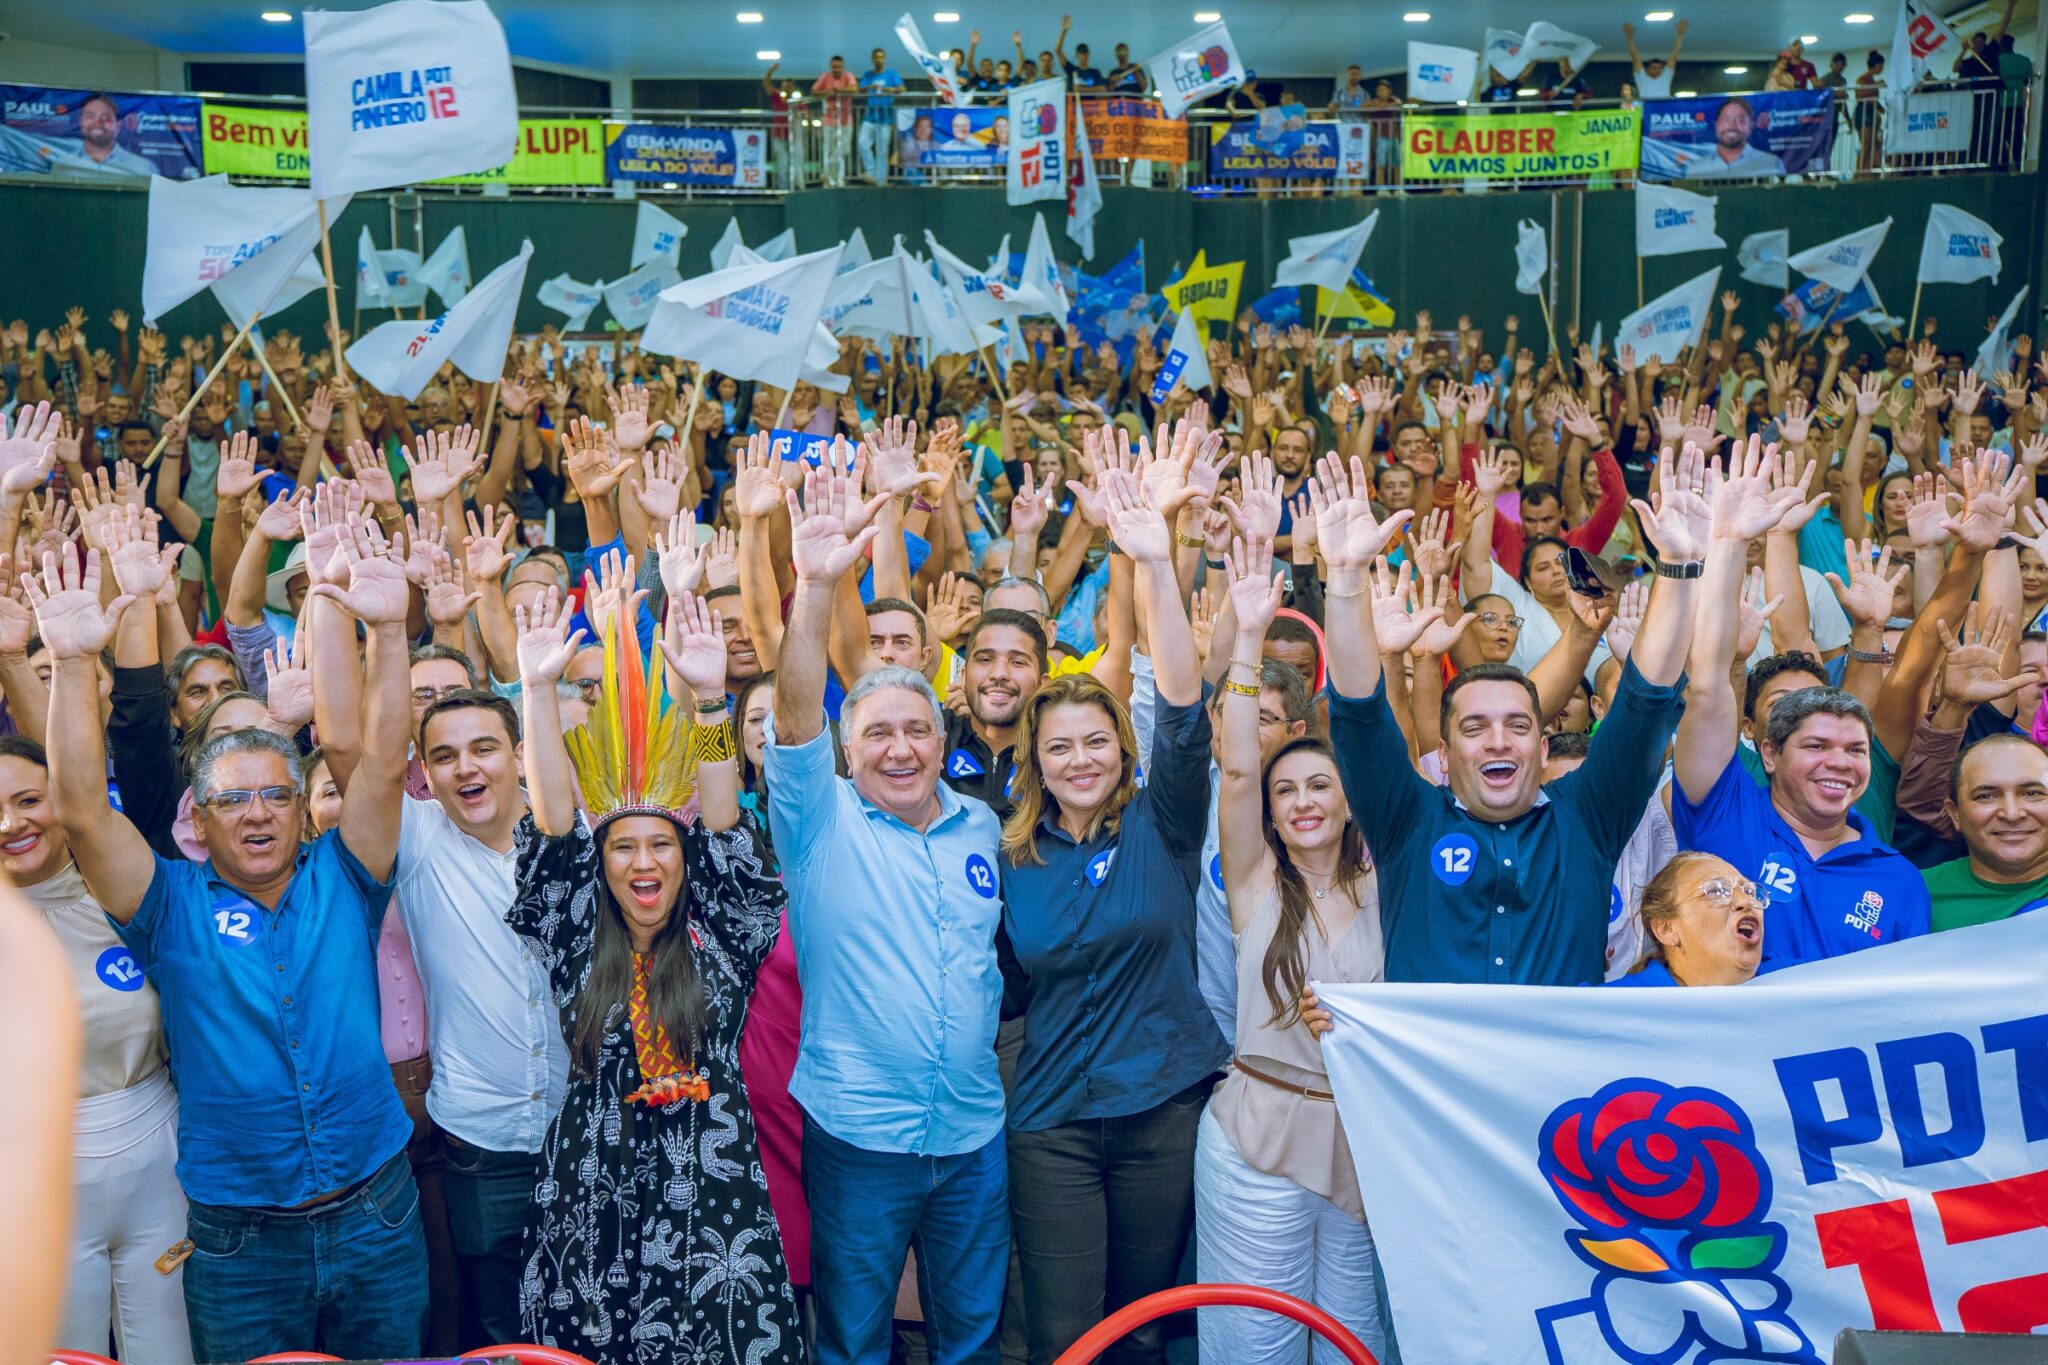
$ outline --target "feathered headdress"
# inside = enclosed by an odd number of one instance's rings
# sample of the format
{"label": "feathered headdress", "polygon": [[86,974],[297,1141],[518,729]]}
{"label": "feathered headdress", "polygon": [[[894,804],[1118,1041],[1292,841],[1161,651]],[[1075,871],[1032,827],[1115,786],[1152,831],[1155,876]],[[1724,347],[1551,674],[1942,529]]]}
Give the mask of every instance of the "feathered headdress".
{"label": "feathered headdress", "polygon": [[566,737],[568,752],[593,829],[622,815],[657,814],[682,824],[682,811],[693,791],[694,767],[686,741],[691,725],[689,708],[670,704],[664,670],[657,664],[650,679],[625,602],[620,605],[604,640],[603,694],[593,705],[586,722]]}

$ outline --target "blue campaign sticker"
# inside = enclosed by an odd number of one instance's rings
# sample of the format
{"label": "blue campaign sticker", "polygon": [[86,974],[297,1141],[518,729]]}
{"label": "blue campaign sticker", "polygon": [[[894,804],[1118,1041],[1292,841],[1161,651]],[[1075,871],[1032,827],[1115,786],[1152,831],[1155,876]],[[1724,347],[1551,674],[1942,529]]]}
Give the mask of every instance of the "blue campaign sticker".
{"label": "blue campaign sticker", "polygon": [[986,771],[982,764],[970,753],[964,749],[956,749],[948,755],[945,771],[948,777],[958,779],[984,776]]}
{"label": "blue campaign sticker", "polygon": [[1093,886],[1100,887],[1115,859],[1116,849],[1110,848],[1102,851],[1089,860],[1086,870],[1087,878]]}
{"label": "blue campaign sticker", "polygon": [[212,909],[213,929],[224,943],[234,946],[248,946],[257,941],[260,928],[257,907],[245,897],[232,892],[224,892],[215,896]]}
{"label": "blue campaign sticker", "polygon": [[138,991],[144,983],[144,975],[127,948],[119,944],[104,950],[96,959],[96,974],[104,986],[123,992]]}
{"label": "blue campaign sticker", "polygon": [[1223,874],[1220,859],[1220,853],[1212,856],[1209,867],[1209,876],[1216,889],[1220,891],[1224,888]]}
{"label": "blue campaign sticker", "polygon": [[1444,836],[1434,845],[1431,855],[1431,867],[1438,879],[1447,885],[1458,886],[1466,882],[1472,874],[1476,865],[1478,851],[1475,840],[1461,832]]}
{"label": "blue campaign sticker", "polygon": [[976,893],[985,898],[994,898],[997,893],[997,880],[995,872],[988,859],[980,854],[973,854],[966,859],[965,873],[970,886]]}
{"label": "blue campaign sticker", "polygon": [[1610,887],[1610,903],[1609,924],[1615,923],[1621,918],[1624,908],[1624,904],[1619,885]]}

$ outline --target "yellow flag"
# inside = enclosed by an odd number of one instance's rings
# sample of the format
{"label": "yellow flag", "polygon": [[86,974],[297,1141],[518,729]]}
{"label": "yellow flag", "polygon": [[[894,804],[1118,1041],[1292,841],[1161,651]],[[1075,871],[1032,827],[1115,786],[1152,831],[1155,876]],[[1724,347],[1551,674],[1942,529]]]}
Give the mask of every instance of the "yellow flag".
{"label": "yellow flag", "polygon": [[1196,265],[1163,292],[1169,308],[1176,313],[1191,311],[1196,320],[1232,322],[1236,315],[1240,288],[1245,262],[1240,261],[1210,266],[1198,256]]}
{"label": "yellow flag", "polygon": [[1337,320],[1358,319],[1370,327],[1391,327],[1395,320],[1395,315],[1390,305],[1383,300],[1352,285],[1339,295],[1317,286],[1318,318],[1326,316]]}

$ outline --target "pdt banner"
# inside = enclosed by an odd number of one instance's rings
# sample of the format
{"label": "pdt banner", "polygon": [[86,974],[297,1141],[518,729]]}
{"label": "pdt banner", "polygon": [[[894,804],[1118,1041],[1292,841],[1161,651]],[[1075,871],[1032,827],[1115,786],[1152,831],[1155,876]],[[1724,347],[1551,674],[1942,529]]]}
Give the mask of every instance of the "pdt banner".
{"label": "pdt banner", "polygon": [[86,178],[193,179],[201,176],[200,103],[195,98],[125,94],[0,84],[0,173]]}
{"label": "pdt banner", "polygon": [[1650,180],[1737,179],[1773,178],[1828,167],[1834,133],[1833,91],[1827,89],[1648,101],[1644,104],[1641,158],[1643,178]]}
{"label": "pdt banner", "polygon": [[1637,110],[1604,110],[1490,116],[1485,114],[1403,115],[1403,176],[1409,180],[1548,180],[1577,179],[1603,172],[1627,171],[1636,168],[1639,133]]}
{"label": "pdt banner", "polygon": [[1248,121],[1226,125],[1212,123],[1209,171],[1212,177],[1251,177],[1304,180],[1334,180],[1339,160],[1339,132],[1337,123],[1301,123],[1299,127],[1266,128],[1272,140],[1262,141],[1260,124]]}
{"label": "pdt banner", "polygon": [[606,125],[606,159],[611,179],[729,188],[759,188],[767,184],[765,162],[767,142],[766,128],[712,128],[639,124]]}
{"label": "pdt banner", "polygon": [[896,115],[902,165],[918,167],[997,167],[1007,163],[1011,133],[1007,104],[992,107],[926,108],[897,108]]}
{"label": "pdt banner", "polygon": [[2039,983],[2048,952],[2048,914],[2026,914],[1781,971],[1741,987],[1621,989],[1399,984],[1317,986],[1336,1023],[1322,1049],[1353,1154],[1405,1359],[1515,1365],[1692,1365],[1735,1360],[1820,1365],[1842,1328],[2029,1333],[2048,1323],[2048,1031]]}

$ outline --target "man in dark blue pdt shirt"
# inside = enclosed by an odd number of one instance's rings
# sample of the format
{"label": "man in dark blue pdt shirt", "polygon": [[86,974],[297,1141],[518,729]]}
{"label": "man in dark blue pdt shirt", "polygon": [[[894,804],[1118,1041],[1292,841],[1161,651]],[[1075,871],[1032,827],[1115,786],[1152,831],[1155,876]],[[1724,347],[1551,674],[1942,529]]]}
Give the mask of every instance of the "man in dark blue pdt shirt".
{"label": "man in dark blue pdt shirt", "polygon": [[[49,766],[54,807],[87,885],[158,992],[180,1101],[177,1176],[189,1200],[184,1289],[194,1356],[206,1360],[244,1360],[286,1349],[313,1349],[348,1358],[409,1358],[421,1354],[428,1309],[427,1259],[417,1191],[405,1150],[414,1128],[392,1084],[381,1041],[375,950],[395,864],[409,740],[407,580],[351,513],[343,532],[348,586],[317,584],[304,627],[323,665],[313,704],[331,767],[346,784],[336,829],[303,843],[310,816],[300,755],[291,740],[261,729],[216,734],[192,761],[193,828],[209,854],[203,863],[157,856],[131,822],[108,806],[95,660],[117,629],[101,602],[96,551],[81,574],[71,547],[34,596],[40,630],[53,658]],[[132,595],[152,590],[127,558],[119,582]],[[153,612],[132,611],[118,630],[154,632]],[[366,662],[357,665],[356,625],[368,631]]]}

